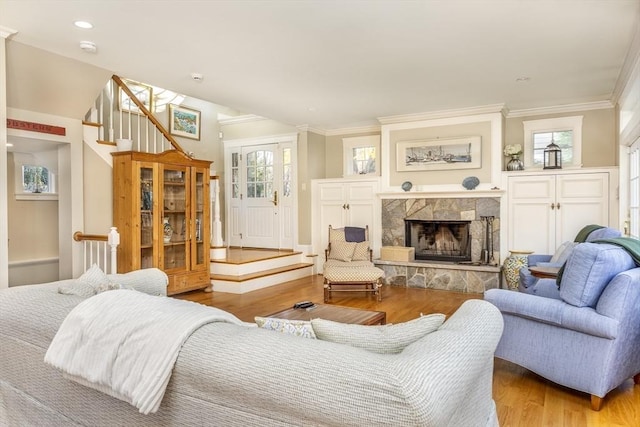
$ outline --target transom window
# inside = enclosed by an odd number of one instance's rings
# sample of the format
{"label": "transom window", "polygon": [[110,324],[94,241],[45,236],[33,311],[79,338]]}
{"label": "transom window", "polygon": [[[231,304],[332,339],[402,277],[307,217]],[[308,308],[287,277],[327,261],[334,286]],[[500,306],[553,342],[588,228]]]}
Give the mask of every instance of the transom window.
{"label": "transom window", "polygon": [[525,167],[534,168],[543,168],[544,150],[552,141],[562,149],[562,167],[580,167],[582,162],[581,160],[582,128],[582,116],[572,116],[538,120],[524,121],[524,141],[525,145],[524,158]]}

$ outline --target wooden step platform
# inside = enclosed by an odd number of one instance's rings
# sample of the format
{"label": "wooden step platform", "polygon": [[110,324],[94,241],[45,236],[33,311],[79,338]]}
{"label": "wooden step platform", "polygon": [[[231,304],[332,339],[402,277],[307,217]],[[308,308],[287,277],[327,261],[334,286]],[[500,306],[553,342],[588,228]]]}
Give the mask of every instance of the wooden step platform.
{"label": "wooden step platform", "polygon": [[308,257],[299,252],[288,250],[251,249],[229,248],[225,259],[211,260],[210,277],[214,293],[215,292],[244,293],[312,275],[315,270],[314,263],[306,262]]}

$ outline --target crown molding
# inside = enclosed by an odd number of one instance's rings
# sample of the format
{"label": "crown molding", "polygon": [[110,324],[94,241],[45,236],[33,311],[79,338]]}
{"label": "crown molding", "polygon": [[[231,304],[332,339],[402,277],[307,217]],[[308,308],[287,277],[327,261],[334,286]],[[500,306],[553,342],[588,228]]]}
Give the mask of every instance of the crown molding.
{"label": "crown molding", "polygon": [[617,104],[624,91],[624,90],[630,79],[633,71],[636,66],[640,65],[640,24],[637,26],[635,34],[628,52],[626,56],[621,70],[615,85],[612,96],[612,103]]}
{"label": "crown molding", "polygon": [[301,132],[310,132],[324,136],[326,136],[326,131],[322,129],[312,127],[306,124],[302,124],[304,125],[297,125],[296,128]]}
{"label": "crown molding", "polygon": [[499,112],[505,114],[505,104],[493,104],[491,105],[481,106],[457,109],[444,110],[411,114],[380,117],[377,120],[383,125],[419,121],[447,118],[462,116],[478,115],[482,114],[495,113]]}
{"label": "crown molding", "polygon": [[0,25],[0,37],[6,39],[17,33],[19,31]]}
{"label": "crown molding", "polygon": [[604,109],[609,109],[614,108],[614,104],[610,101],[602,101],[583,103],[570,104],[555,106],[516,110],[509,111],[506,117],[508,118],[554,114],[571,113],[581,111]]}
{"label": "crown molding", "polygon": [[258,121],[267,120],[265,117],[260,116],[251,114],[236,116],[234,117],[222,119],[219,120],[219,124],[222,126],[229,125],[246,123]]}
{"label": "crown molding", "polygon": [[367,133],[380,133],[381,129],[380,125],[370,125],[368,126],[354,127],[338,129],[334,129],[326,131],[326,136],[334,136],[354,134]]}

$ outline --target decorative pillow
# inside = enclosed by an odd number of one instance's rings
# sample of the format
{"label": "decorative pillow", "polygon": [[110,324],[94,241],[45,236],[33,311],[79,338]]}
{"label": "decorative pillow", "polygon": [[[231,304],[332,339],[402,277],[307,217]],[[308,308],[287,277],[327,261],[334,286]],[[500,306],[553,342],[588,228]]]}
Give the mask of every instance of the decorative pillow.
{"label": "decorative pillow", "polygon": [[100,268],[97,264],[93,264],[91,268],[81,275],[77,280],[87,284],[94,288],[94,292],[99,286],[110,282],[107,276]]}
{"label": "decorative pillow", "polygon": [[329,254],[329,259],[334,259],[347,262],[351,261],[354,255],[356,243],[352,242],[344,242],[338,241],[336,242],[332,242]]}
{"label": "decorative pillow", "polygon": [[574,248],[578,243],[576,242],[568,241],[561,244],[557,249],[555,253],[549,261],[550,263],[557,264],[564,264],[572,252]]}
{"label": "decorative pillow", "polygon": [[607,284],[620,272],[634,268],[635,264],[632,257],[623,249],[617,246],[609,244],[585,243],[580,243],[575,248],[566,263],[561,277],[560,298],[569,304],[579,307],[594,307]]}
{"label": "decorative pillow", "polygon": [[261,317],[255,317],[255,321],[258,327],[265,329],[305,338],[315,339],[316,336],[310,322],[308,321]]}
{"label": "decorative pillow", "polygon": [[362,242],[356,243],[352,259],[352,261],[370,261],[369,252],[369,241],[364,241]]}
{"label": "decorative pillow", "polygon": [[64,283],[59,285],[58,289],[58,293],[68,295],[76,295],[84,298],[88,298],[96,294],[95,289],[90,285],[88,283],[76,281],[71,281],[68,283]]}
{"label": "decorative pillow", "polygon": [[414,319],[410,321],[393,325],[370,326],[341,323],[322,319],[312,319],[311,324],[318,339],[338,343],[345,344],[364,349],[375,353],[388,354],[400,353],[405,347],[426,335],[438,329],[445,319],[445,314],[432,314]]}
{"label": "decorative pillow", "polygon": [[144,269],[136,270],[127,273],[115,274],[111,274],[107,276],[110,282],[118,284],[123,288],[135,290],[152,295],[166,296],[168,281],[168,276],[163,271],[156,268],[148,268]]}
{"label": "decorative pillow", "polygon": [[329,232],[329,242],[331,242],[342,241],[342,242],[346,241],[345,232],[343,228],[335,229],[330,227]]}

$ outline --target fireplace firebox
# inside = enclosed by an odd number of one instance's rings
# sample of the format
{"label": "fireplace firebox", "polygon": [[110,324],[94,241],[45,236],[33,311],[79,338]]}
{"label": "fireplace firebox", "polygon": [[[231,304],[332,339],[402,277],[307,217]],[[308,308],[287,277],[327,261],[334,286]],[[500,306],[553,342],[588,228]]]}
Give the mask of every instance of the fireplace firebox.
{"label": "fireplace firebox", "polygon": [[415,258],[418,260],[424,260],[458,262],[467,262],[471,261],[471,236],[470,229],[471,221],[451,220],[427,220],[405,219],[405,246],[415,248]]}

